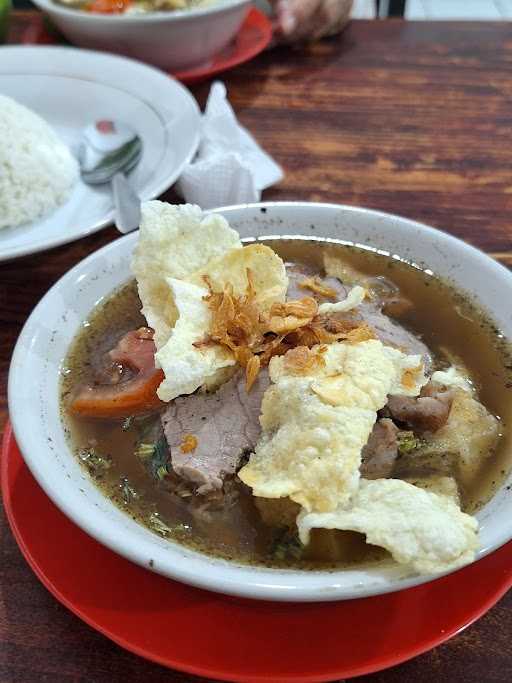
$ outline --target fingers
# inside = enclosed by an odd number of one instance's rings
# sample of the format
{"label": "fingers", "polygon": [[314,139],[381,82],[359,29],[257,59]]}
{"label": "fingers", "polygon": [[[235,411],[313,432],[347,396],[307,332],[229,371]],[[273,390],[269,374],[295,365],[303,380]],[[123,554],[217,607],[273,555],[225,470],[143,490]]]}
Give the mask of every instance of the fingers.
{"label": "fingers", "polygon": [[322,12],[323,16],[320,25],[312,35],[314,39],[337,33],[342,29],[349,19],[353,3],[352,0],[324,0],[322,7]]}
{"label": "fingers", "polygon": [[278,29],[276,33],[276,37],[286,42],[299,42],[314,39],[337,32],[341,29],[349,15],[353,0],[278,0],[276,7]]}
{"label": "fingers", "polygon": [[323,0],[279,0],[276,10],[281,36],[288,42],[294,42],[306,38],[314,26],[316,30],[318,19],[314,16],[319,13],[323,14],[321,10],[323,2]]}
{"label": "fingers", "polygon": [[322,7],[321,18],[319,15],[319,20],[310,32],[309,39],[314,40],[327,36],[334,35],[340,32],[348,22],[352,5],[352,0],[324,0]]}

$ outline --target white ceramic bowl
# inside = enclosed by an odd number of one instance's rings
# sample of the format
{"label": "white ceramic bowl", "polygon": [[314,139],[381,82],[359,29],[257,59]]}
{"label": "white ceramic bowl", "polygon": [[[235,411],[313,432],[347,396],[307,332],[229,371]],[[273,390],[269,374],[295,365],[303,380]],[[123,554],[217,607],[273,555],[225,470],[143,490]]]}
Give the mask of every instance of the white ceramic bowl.
{"label": "white ceramic bowl", "polygon": [[[70,452],[59,416],[59,372],[69,344],[92,309],[114,288],[130,277],[130,256],[138,234],[131,234],[112,243],[85,259],[65,275],[45,296],[35,309],[24,327],[14,351],[9,378],[9,410],[16,438],[28,466],[48,495],[68,517],[97,540],[129,559],[164,575],[193,585],[231,594],[263,599],[306,601],[325,601],[360,597],[395,591],[431,580],[433,576],[418,576],[394,564],[362,570],[325,571],[307,572],[248,567],[203,555],[156,536],[124,514],[100,493]],[[446,234],[404,218],[367,210],[335,205],[298,203],[271,203],[218,209],[245,238],[284,235],[297,235],[344,240],[396,253],[417,263],[427,264],[435,273],[451,279],[457,287],[476,296],[493,317],[506,336],[512,339],[512,273],[476,249]],[[512,480],[510,475],[502,488],[478,514],[481,546],[477,557],[482,557],[512,538],[512,494],[505,488]]]}
{"label": "white ceramic bowl", "polygon": [[69,8],[49,0],[34,0],[35,4],[51,19],[71,43],[81,47],[117,53],[138,59],[162,68],[177,71],[205,64],[228,44],[237,33],[248,12],[250,0],[220,0],[211,6],[190,10],[121,15],[92,13]]}

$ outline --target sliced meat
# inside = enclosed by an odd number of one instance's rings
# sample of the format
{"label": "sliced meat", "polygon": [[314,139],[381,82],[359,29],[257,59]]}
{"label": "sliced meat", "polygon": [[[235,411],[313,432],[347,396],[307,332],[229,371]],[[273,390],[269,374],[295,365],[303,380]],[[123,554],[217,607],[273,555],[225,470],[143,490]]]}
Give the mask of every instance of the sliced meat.
{"label": "sliced meat", "polygon": [[[346,313],[336,313],[333,317],[340,319],[367,323],[374,331],[376,335],[384,344],[392,346],[410,354],[418,354],[423,356],[427,373],[432,368],[432,357],[429,349],[420,339],[401,325],[394,321],[383,312],[382,308],[389,306],[389,310],[393,310],[393,306],[404,306],[407,302],[400,297],[399,289],[392,283],[381,277],[363,279],[365,286],[370,285],[373,293],[377,297],[374,301],[364,302],[355,309]],[[289,283],[287,294],[287,299],[299,299],[304,297],[305,293],[316,298],[319,302],[344,300],[352,287],[344,286],[337,277],[326,277],[318,278],[320,283],[336,291],[336,297],[328,299],[310,290],[305,290],[298,285],[307,278],[318,277],[318,273],[313,268],[303,265],[286,263],[286,267]]]}
{"label": "sliced meat", "polygon": [[429,382],[422,390],[419,397],[415,398],[400,396],[390,396],[387,406],[392,418],[408,425],[416,432],[435,432],[445,425],[448,419],[453,399],[453,391],[433,382]]}
{"label": "sliced meat", "polygon": [[451,473],[456,475],[459,482],[465,487],[471,486],[481,478],[482,468],[489,457],[494,453],[500,434],[499,421],[469,392],[453,387],[453,401],[446,424],[434,433],[425,435],[424,444],[421,449],[425,456],[442,463],[449,457],[451,464]]}
{"label": "sliced meat", "polygon": [[426,372],[430,372],[432,365],[432,358],[431,353],[427,346],[416,336],[401,325],[390,318],[381,311],[377,304],[370,302],[364,302],[355,309],[346,313],[334,314],[339,319],[364,322],[372,328],[378,338],[383,344],[395,347],[408,354],[418,354],[423,356]]}
{"label": "sliced meat", "polygon": [[285,263],[286,268],[286,272],[289,282],[286,295],[286,299],[292,299],[294,300],[304,298],[304,290],[298,284],[308,277],[312,277],[315,275],[315,271],[311,268],[301,264],[289,263]]}
{"label": "sliced meat", "polygon": [[[286,263],[286,272],[289,279],[289,283],[286,298],[289,299],[301,299],[306,296],[311,296],[320,302],[342,300],[346,298],[348,290],[337,278],[331,277],[319,277],[318,271],[307,265]],[[319,283],[335,291],[337,296],[331,297],[326,297],[308,288],[299,287],[301,283],[310,278],[316,278]]]}
{"label": "sliced meat", "polygon": [[[162,416],[164,432],[170,447],[173,471],[198,487],[197,491],[202,494],[221,489],[226,476],[234,474],[244,452],[254,449],[261,430],[259,419],[263,394],[270,384],[267,369],[261,371],[249,394],[245,387],[245,373],[239,372],[214,393],[198,393],[177,398],[169,406]],[[186,443],[195,445],[194,449],[186,448]]]}
{"label": "sliced meat", "polygon": [[383,343],[394,347],[399,348],[405,352],[413,354],[419,354],[427,358],[431,357],[430,351],[422,341],[412,333],[386,315],[374,305],[363,303],[360,308],[360,314],[364,321],[374,330],[378,337]]}
{"label": "sliced meat", "polygon": [[377,421],[371,433],[368,441],[362,452],[362,463],[360,468],[361,476],[366,479],[373,479],[386,478],[390,476],[394,466],[398,453],[397,434],[399,430],[391,419],[384,418]]}

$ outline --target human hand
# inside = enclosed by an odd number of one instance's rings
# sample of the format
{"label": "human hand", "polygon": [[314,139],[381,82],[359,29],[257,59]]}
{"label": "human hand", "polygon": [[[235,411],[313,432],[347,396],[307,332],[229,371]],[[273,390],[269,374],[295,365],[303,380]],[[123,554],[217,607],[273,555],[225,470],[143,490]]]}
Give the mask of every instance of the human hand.
{"label": "human hand", "polygon": [[275,34],[276,41],[291,43],[312,40],[339,32],[345,25],[348,20],[352,6],[352,0],[273,0],[277,19]]}

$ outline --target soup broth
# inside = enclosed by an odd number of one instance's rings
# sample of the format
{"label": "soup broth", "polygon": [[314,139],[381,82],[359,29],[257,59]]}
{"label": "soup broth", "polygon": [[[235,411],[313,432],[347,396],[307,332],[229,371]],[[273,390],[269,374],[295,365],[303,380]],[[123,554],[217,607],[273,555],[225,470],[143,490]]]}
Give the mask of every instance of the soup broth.
{"label": "soup broth", "polygon": [[[70,416],[66,408],[68,396],[78,382],[93,382],[100,358],[113,347],[124,333],[145,325],[135,284],[134,280],[119,289],[95,309],[72,345],[63,370],[62,389],[63,420],[74,452],[105,495],[134,519],[160,535],[206,553],[240,562],[268,566],[283,566],[307,569],[338,567],[387,560],[387,551],[365,544],[363,536],[350,532],[314,530],[312,541],[304,553],[295,552],[294,541],[286,531],[265,525],[250,490],[235,477],[230,479],[222,500],[205,500],[181,489],[175,478],[162,475],[157,462],[147,467],[133,454],[141,444],[153,440],[161,421],[158,413],[132,418],[111,420],[87,419]],[[266,242],[287,262],[306,264],[322,272],[323,250],[338,256],[356,270],[369,276],[383,276],[396,285],[413,306],[398,318],[399,323],[421,338],[432,352],[434,368],[447,367],[454,355],[468,369],[476,384],[480,401],[500,420],[500,437],[497,449],[465,482],[458,482],[464,511],[474,513],[494,495],[512,465],[509,423],[511,418],[512,364],[509,345],[490,319],[468,299],[430,272],[394,258],[357,247],[297,239],[283,239]],[[336,549],[324,551],[335,540]]]}

